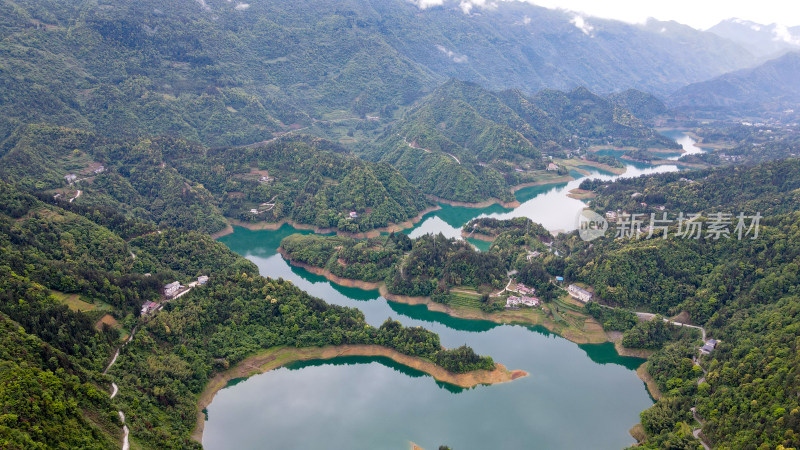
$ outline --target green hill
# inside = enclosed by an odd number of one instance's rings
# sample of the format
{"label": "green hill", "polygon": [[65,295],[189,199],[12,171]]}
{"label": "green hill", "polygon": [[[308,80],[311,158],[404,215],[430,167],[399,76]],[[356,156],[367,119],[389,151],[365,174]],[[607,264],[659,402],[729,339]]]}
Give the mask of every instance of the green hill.
{"label": "green hill", "polygon": [[413,183],[417,184],[424,192],[454,201],[478,202],[494,197],[505,201],[514,200],[508,188],[517,184],[535,181],[548,162],[543,156],[563,156],[565,152],[580,153],[592,145],[677,147],[675,143],[659,135],[626,110],[584,88],[579,88],[569,92],[546,90],[529,97],[517,90],[493,92],[471,83],[451,80],[423,99],[399,121],[386,130],[377,147],[363,149],[365,156],[394,166]]}
{"label": "green hill", "polygon": [[[32,125],[19,128],[0,148],[0,177],[27,189],[65,199],[70,198],[77,204],[111,209],[153,224],[214,233],[225,227],[228,218],[251,222],[277,222],[285,219],[304,224],[353,232],[363,232],[408,220],[431,204],[393,168],[383,165],[361,161],[331,142],[311,137],[287,138],[252,148],[208,148],[182,139],[166,138],[115,140],[92,133],[68,128]],[[358,217],[350,218],[350,211],[356,212]],[[75,181],[64,178],[73,174]]]}

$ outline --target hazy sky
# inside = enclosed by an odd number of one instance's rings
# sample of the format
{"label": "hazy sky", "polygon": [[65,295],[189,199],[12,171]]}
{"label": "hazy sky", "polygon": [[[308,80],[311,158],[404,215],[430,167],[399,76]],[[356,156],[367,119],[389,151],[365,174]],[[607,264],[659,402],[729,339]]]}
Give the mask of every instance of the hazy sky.
{"label": "hazy sky", "polygon": [[561,8],[584,12],[590,15],[623,20],[629,22],[643,22],[649,17],[654,17],[660,20],[673,20],[702,29],[706,29],[725,19],[735,17],[765,24],[777,23],[789,26],[800,25],[800,0],[598,0],[526,0],[532,3],[550,8]]}
{"label": "hazy sky", "polygon": [[[520,0],[551,8],[558,8],[581,12],[593,16],[616,19],[634,23],[642,23],[650,16],[660,20],[674,20],[701,29],[706,29],[725,19],[740,18],[767,25],[774,23],[787,26],[800,26],[800,0]],[[484,7],[491,7],[501,0],[456,0],[465,12]],[[423,8],[443,4],[446,0],[410,0]]]}

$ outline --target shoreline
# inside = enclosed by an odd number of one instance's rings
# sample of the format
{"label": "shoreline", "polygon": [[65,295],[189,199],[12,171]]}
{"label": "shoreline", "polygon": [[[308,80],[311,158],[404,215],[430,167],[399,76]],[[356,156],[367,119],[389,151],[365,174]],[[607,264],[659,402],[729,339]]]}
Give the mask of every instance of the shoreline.
{"label": "shoreline", "polygon": [[655,381],[652,377],[647,370],[647,362],[645,362],[636,369],[637,376],[644,382],[651,397],[657,401],[663,397]]}
{"label": "shoreline", "polygon": [[[654,352],[649,350],[633,349],[624,348],[621,344],[621,334],[618,338],[612,333],[607,332],[592,318],[587,316],[585,322],[598,328],[594,333],[577,329],[571,326],[563,327],[550,320],[544,314],[532,312],[537,310],[530,310],[502,311],[498,313],[489,313],[468,308],[455,308],[451,306],[434,302],[428,297],[414,297],[389,293],[384,282],[366,282],[358,280],[344,279],[333,274],[328,270],[316,267],[312,273],[322,276],[333,283],[340,284],[335,280],[346,281],[342,286],[356,287],[365,290],[374,290],[376,285],[380,295],[390,301],[411,305],[425,305],[429,311],[443,313],[455,318],[470,320],[481,320],[493,322],[499,324],[540,325],[549,331],[576,344],[600,344],[608,342],[612,342],[618,355],[624,357],[634,357],[646,359]],[[646,384],[648,391],[652,397],[657,399],[661,395],[653,379],[646,370],[644,362],[637,371],[637,376]],[[290,265],[303,268],[309,265],[294,261],[279,249],[282,255]]]}
{"label": "shoreline", "polygon": [[449,200],[429,194],[425,196],[434,202],[456,207],[475,208],[485,208],[495,204],[498,204],[504,208],[510,209],[515,208],[521,205],[520,201],[515,200],[511,202],[504,202],[500,199],[494,198],[480,202],[472,203]]}
{"label": "shoreline", "polygon": [[[587,149],[587,151],[595,153],[596,152],[604,150],[621,151],[636,151],[640,149],[637,147],[624,146],[622,147],[616,147],[608,145],[602,146],[594,146]],[[676,153],[682,154],[687,151],[681,147],[681,148],[670,149],[657,147],[653,147],[651,148],[645,148],[645,151],[652,153],[677,154]],[[682,130],[676,130],[674,131],[684,131]],[[667,130],[674,130],[672,129],[664,129]]]}
{"label": "shoreline", "polygon": [[694,163],[690,163],[678,160],[672,160],[658,159],[646,161],[638,160],[631,157],[627,155],[624,155],[619,158],[621,159],[639,163],[648,164],[653,166],[666,165],[674,165],[679,167],[701,169],[708,168],[709,166],[705,164]]}
{"label": "shoreline", "polygon": [[210,235],[212,239],[216,240],[222,237],[233,233],[235,231],[234,230],[230,222],[226,224],[226,225],[223,229],[216,232]]}
{"label": "shoreline", "polygon": [[212,402],[217,392],[226,386],[230,380],[261,374],[295,361],[326,360],[344,356],[367,356],[386,357],[397,363],[423,372],[431,376],[436,380],[465,388],[470,388],[480,385],[489,385],[509,382],[528,375],[528,373],[520,370],[509,371],[502,364],[496,363],[493,371],[478,370],[460,374],[452,373],[428,360],[403,354],[393,349],[372,344],[334,346],[297,348],[281,346],[263,350],[246,358],[231,368],[219,373],[209,380],[204,390],[198,397],[196,405],[196,425],[190,436],[195,441],[201,443],[206,418],[204,411]]}
{"label": "shoreline", "polygon": [[578,166],[587,166],[612,173],[616,175],[621,175],[627,172],[627,167],[614,167],[604,163],[578,158],[574,158],[572,159],[559,159],[558,163],[569,168],[576,170],[586,176],[590,175],[590,173],[584,169],[582,169]]}
{"label": "shoreline", "polygon": [[567,197],[579,200],[591,199],[597,196],[596,192],[584,190],[579,188],[576,188],[569,191]]}
{"label": "shoreline", "polygon": [[498,237],[479,233],[468,233],[462,229],[461,234],[462,238],[467,239],[474,239],[486,242],[492,242]]}
{"label": "shoreline", "polygon": [[[425,305],[429,311],[444,313],[452,317],[469,320],[483,320],[501,324],[540,325],[574,343],[583,344],[614,342],[606,332],[592,334],[581,331],[571,327],[559,327],[540,314],[525,314],[536,310],[525,309],[515,310],[506,310],[494,313],[488,313],[470,308],[455,308],[449,305],[435,302],[428,297],[416,297],[389,293],[384,282],[369,282],[342,278],[323,268],[313,267],[310,271],[307,264],[293,260],[280,248],[279,252],[290,265],[302,268],[316,275],[323,276],[329,281],[340,286],[355,287],[364,290],[378,290],[379,294],[390,301],[411,305]],[[594,320],[587,316],[587,320]]]}
{"label": "shoreline", "polygon": [[298,223],[290,219],[283,219],[277,222],[245,222],[237,219],[227,218],[229,223],[226,228],[211,235],[215,239],[231,234],[234,231],[232,226],[238,226],[253,231],[267,230],[274,231],[287,224],[298,230],[308,230],[318,234],[335,234],[342,236],[358,239],[367,239],[376,237],[384,233],[399,232],[411,228],[416,224],[420,222],[424,216],[430,213],[441,209],[441,206],[436,205],[424,209],[415,216],[405,221],[398,223],[392,223],[384,227],[377,228],[364,232],[353,233],[339,230],[335,228],[322,228],[307,224]]}
{"label": "shoreline", "polygon": [[[491,198],[481,202],[468,202],[448,200],[431,194],[425,196],[434,202],[456,207],[475,208],[475,209],[484,208],[497,204],[504,208],[510,209],[518,207],[522,204],[517,200],[506,202],[496,198]],[[519,184],[510,187],[508,191],[512,194],[522,189],[529,187],[545,185],[566,183],[575,179],[572,176],[566,175],[554,179],[529,182]]]}
{"label": "shoreline", "polygon": [[384,283],[382,282],[371,282],[340,277],[323,268],[309,265],[305,263],[294,260],[290,257],[282,247],[277,248],[278,253],[293,266],[302,268],[313,274],[325,277],[327,280],[340,286],[358,288],[364,290],[379,290]]}

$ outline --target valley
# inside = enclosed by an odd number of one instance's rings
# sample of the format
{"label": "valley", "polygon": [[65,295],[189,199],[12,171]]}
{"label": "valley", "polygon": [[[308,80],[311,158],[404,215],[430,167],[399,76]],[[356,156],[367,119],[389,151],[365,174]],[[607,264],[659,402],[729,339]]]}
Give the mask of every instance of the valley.
{"label": "valley", "polygon": [[800,85],[800,16],[780,2],[705,5],[606,2],[576,7],[572,0],[539,3],[466,0],[314,0],[251,2],[216,0],[58,2],[51,0],[0,0],[0,449],[407,448],[432,450],[509,449],[800,449]]}

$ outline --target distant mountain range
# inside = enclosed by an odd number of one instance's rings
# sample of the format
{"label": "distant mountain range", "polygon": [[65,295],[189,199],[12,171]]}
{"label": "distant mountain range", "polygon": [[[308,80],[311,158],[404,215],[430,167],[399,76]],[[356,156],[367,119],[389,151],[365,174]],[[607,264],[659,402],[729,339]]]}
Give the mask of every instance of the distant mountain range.
{"label": "distant mountain range", "polygon": [[781,57],[767,62],[755,68],[736,71],[702,82],[692,84],[680,89],[670,96],[668,102],[670,106],[709,115],[780,113],[785,110],[800,109],[800,52],[790,52]]}
{"label": "distant mountain range", "polygon": [[788,51],[800,50],[800,26],[788,27],[777,24],[766,25],[740,19],[732,18],[721,22],[706,31],[741,45],[757,57],[776,57]]}
{"label": "distant mountain range", "polygon": [[404,0],[280,0],[248,3],[219,0],[100,0],[96,2],[58,2],[34,0],[22,2],[0,1],[0,138],[7,136],[21,123],[42,122],[90,130],[106,135],[176,135],[212,145],[238,145],[269,139],[293,125],[304,126],[334,111],[360,115],[373,111],[386,118],[397,105],[408,105],[453,76],[497,90],[515,88],[530,94],[545,88],[569,90],[582,85],[595,92],[608,93],[634,87],[664,96],[679,87],[754,64],[755,57],[741,46],[714,34],[671,23],[651,22],[644,26],[580,16],[518,2],[502,2],[495,8],[475,8],[467,14],[454,2],[426,9]]}

